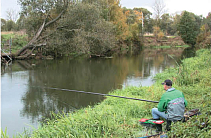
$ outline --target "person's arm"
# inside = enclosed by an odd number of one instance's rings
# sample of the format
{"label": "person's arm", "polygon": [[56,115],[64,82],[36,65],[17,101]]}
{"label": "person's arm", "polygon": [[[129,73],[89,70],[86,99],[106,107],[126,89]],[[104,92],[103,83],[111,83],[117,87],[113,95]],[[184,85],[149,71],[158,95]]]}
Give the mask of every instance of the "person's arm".
{"label": "person's arm", "polygon": [[185,106],[186,107],[188,103],[185,98],[183,92],[182,94],[184,98]]}
{"label": "person's arm", "polygon": [[167,103],[163,94],[158,104],[158,111],[162,112],[166,111],[167,105]]}

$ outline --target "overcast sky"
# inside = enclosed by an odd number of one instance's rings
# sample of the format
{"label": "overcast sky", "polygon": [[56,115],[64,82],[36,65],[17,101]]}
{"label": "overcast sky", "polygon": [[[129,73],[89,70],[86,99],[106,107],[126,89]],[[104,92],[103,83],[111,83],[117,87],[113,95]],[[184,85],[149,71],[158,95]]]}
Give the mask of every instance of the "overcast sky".
{"label": "overcast sky", "polygon": [[[192,12],[197,15],[203,15],[205,17],[207,16],[210,11],[211,13],[211,0],[163,0],[164,4],[166,5],[166,9],[168,13],[172,14],[176,12],[180,12],[185,10],[189,12]],[[153,13],[152,7],[155,2],[155,0],[121,0],[120,4],[121,2],[122,7],[132,8],[137,7],[141,7],[146,8]]]}
{"label": "overcast sky", "polygon": [[[211,13],[211,0],[163,0],[166,6],[167,12],[170,13],[180,12],[184,10],[186,10],[190,12],[192,12],[197,15],[202,15],[205,17],[207,16],[210,11]],[[155,1],[156,0],[120,0],[120,5],[121,3],[122,7],[132,8],[137,7],[139,8],[140,7],[146,8],[153,13],[152,7]],[[7,10],[12,9],[18,12],[19,10],[20,12],[20,4],[19,6],[17,0],[1,0],[1,18],[7,19],[6,12]]]}

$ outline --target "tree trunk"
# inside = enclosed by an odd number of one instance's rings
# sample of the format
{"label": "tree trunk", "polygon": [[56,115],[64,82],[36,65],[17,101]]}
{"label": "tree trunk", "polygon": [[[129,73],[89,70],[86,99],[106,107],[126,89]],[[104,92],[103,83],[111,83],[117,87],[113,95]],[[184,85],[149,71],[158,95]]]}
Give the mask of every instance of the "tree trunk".
{"label": "tree trunk", "polygon": [[[61,17],[65,10],[63,10],[56,18],[52,20],[47,23],[46,22],[47,16],[45,19],[43,23],[36,34],[30,42],[16,53],[15,56],[21,56],[24,51],[30,48],[34,47],[32,51],[29,53],[33,53],[32,52],[35,48],[37,46],[33,44],[39,40],[40,40],[42,39],[38,39],[41,34],[43,30],[44,29],[51,24],[55,22]],[[31,54],[27,54],[26,57],[30,55]]]}
{"label": "tree trunk", "polygon": [[27,49],[31,47],[31,46],[37,39],[40,35],[45,25],[45,23],[46,19],[45,19],[42,25],[39,29],[35,36],[33,38],[29,43],[16,53],[17,56],[19,56]]}

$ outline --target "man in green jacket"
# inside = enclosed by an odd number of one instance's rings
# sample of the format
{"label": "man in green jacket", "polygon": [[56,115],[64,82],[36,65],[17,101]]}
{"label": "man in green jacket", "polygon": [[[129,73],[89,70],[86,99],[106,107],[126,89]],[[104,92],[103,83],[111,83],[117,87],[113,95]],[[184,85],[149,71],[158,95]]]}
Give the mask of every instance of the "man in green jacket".
{"label": "man in green jacket", "polygon": [[152,111],[152,117],[157,120],[161,117],[167,120],[174,121],[182,120],[184,116],[185,108],[187,105],[187,101],[186,101],[184,96],[182,92],[172,87],[172,81],[170,80],[165,80],[164,83],[161,84],[164,85],[164,90],[166,90],[166,91],[162,96],[159,102],[158,107],[159,108],[153,108]]}

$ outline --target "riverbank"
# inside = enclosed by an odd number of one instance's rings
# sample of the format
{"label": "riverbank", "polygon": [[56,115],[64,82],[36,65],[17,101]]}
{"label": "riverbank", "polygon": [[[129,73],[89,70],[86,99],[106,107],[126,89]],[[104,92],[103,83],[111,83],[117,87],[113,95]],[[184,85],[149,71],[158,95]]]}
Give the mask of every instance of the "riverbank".
{"label": "riverbank", "polygon": [[153,47],[157,46],[155,47],[164,46],[172,47],[183,46],[187,46],[181,38],[180,36],[165,36],[161,39],[159,39],[154,36],[144,36],[144,44],[143,42],[144,47]]}
{"label": "riverbank", "polygon": [[10,48],[9,45],[11,42],[11,53],[14,54],[24,46],[28,43],[28,35],[23,31],[15,32],[9,31],[11,32],[1,32],[1,48],[5,50],[5,52],[9,53]]}
{"label": "riverbank", "polygon": [[[26,54],[29,53],[28,57],[24,56],[17,56],[16,53],[20,50],[25,46],[26,46],[29,40],[28,41],[28,36],[24,31],[21,31],[17,32],[1,32],[1,39],[2,39],[1,43],[2,49],[6,52],[1,54],[3,55],[6,53],[13,59],[21,60],[26,59],[53,59],[58,57],[52,54],[55,52],[51,52],[47,54],[46,52],[41,45],[36,47],[39,47],[32,52],[30,49],[32,49],[32,47],[22,53]],[[156,37],[152,36],[144,36],[143,42],[140,42],[144,45],[140,48],[141,43],[136,44],[136,42],[131,42],[131,44],[133,48],[132,49],[137,52],[137,48],[139,52],[143,47],[148,48],[164,48],[169,47],[167,48],[174,47],[187,47],[179,36],[172,36],[166,37],[166,36],[161,39],[157,39]],[[110,50],[110,53],[105,54],[101,55],[86,55],[86,57],[96,57],[111,56],[113,52],[113,55],[120,53],[125,54],[123,53],[128,53],[128,50],[131,50],[131,46],[130,46],[125,42],[126,43],[121,43],[121,48],[115,48]],[[85,54],[73,53],[67,53],[69,54],[64,54],[60,56],[72,56],[70,57],[81,56]],[[6,59],[7,61],[7,56],[4,56]]]}
{"label": "riverbank", "polygon": [[[41,126],[32,133],[30,137],[79,137],[77,138],[86,137],[137,137],[141,136],[142,128],[137,121],[141,118],[151,118],[151,108],[156,107],[157,104],[138,101],[117,98],[107,97],[103,102],[95,105],[95,106],[82,109],[64,116],[62,115],[58,116],[53,120],[49,120],[47,124]],[[211,133],[211,126],[210,122],[211,118],[209,114],[211,102],[210,101],[211,77],[211,57],[210,50],[198,50],[195,57],[183,60],[181,65],[176,68],[167,69],[162,73],[155,76],[156,83],[149,87],[128,87],[124,89],[115,90],[109,93],[115,95],[158,101],[164,92],[163,87],[160,83],[167,78],[174,80],[174,88],[182,90],[188,102],[188,110],[196,108],[199,108],[202,114],[198,117],[194,117],[186,123],[178,123],[173,125],[172,132],[169,132],[168,136],[175,136],[180,137],[184,136],[189,137],[210,137]],[[15,137],[27,137],[23,134]],[[204,121],[204,125],[200,125],[203,123]]]}

